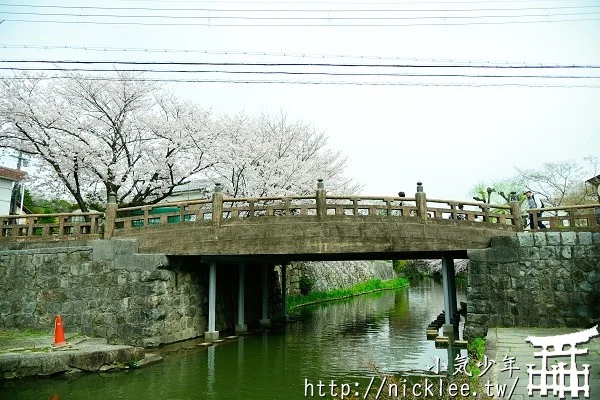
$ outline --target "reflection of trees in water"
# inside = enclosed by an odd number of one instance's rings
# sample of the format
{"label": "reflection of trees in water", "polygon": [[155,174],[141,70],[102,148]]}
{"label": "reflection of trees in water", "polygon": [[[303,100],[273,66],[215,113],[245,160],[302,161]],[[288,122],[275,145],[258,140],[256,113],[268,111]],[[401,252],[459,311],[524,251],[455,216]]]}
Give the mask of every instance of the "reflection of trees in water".
{"label": "reflection of trees in water", "polygon": [[[334,372],[343,371],[349,373],[369,370],[369,360],[389,371],[398,371],[413,368],[417,365],[423,368],[436,355],[433,343],[426,340],[425,330],[430,321],[444,309],[442,284],[431,279],[425,279],[404,290],[384,292],[373,295],[357,297],[344,301],[312,307],[304,311],[304,316],[301,322],[288,327],[286,338],[289,346],[295,346],[297,341],[304,344],[307,339],[311,344],[302,349],[301,370],[315,370],[315,364],[320,366],[318,369]],[[464,298],[464,294],[460,294],[459,301]]]}
{"label": "reflection of trees in water", "polygon": [[[75,397],[94,400],[109,397],[114,399],[156,397],[157,392],[164,398],[231,398],[232,393],[237,398],[300,398],[295,393],[302,393],[304,377],[315,383],[320,379],[326,380],[352,377],[364,383],[373,373],[368,361],[372,360],[384,372],[397,372],[409,369],[424,369],[437,356],[446,359],[448,350],[435,350],[432,342],[426,340],[424,328],[443,307],[441,283],[428,279],[420,282],[413,282],[413,286],[403,290],[383,292],[313,307],[307,310],[301,321],[289,324],[282,330],[273,329],[266,333],[247,336],[234,343],[219,345],[210,352],[205,348],[168,354],[168,349],[162,349],[166,362],[124,374],[104,375],[85,375],[75,381],[40,380],[39,386],[40,397],[29,391],[27,398],[40,398],[48,392],[73,393]],[[198,348],[194,342],[180,345],[186,348]],[[286,390],[296,390],[293,395],[286,396]],[[11,395],[10,389],[6,398],[19,397]]]}
{"label": "reflection of trees in water", "polygon": [[391,291],[386,291],[307,308],[304,312],[304,316],[301,322],[288,326],[286,334],[288,350],[298,346],[298,351],[303,352],[300,358],[301,370],[309,372],[318,369],[332,372],[343,370],[348,371],[365,370],[370,357],[369,349],[373,347],[373,340],[380,332],[387,331],[388,316],[395,306],[395,293]]}
{"label": "reflection of trees in water", "polygon": [[396,293],[395,298],[394,307],[391,311],[390,316],[394,319],[401,319],[406,318],[409,311],[409,290],[404,290]]}
{"label": "reflection of trees in water", "polygon": [[367,330],[375,328],[381,325],[394,307],[394,292],[385,291],[351,298],[304,308],[302,312],[302,322],[295,327],[302,328],[295,331],[293,326],[287,331],[290,336],[299,334],[306,338],[306,335],[319,337],[325,335],[349,335],[353,336],[364,334]]}
{"label": "reflection of trees in water", "polygon": [[397,335],[403,338],[419,338],[423,336],[426,328],[432,317],[440,313],[444,309],[443,296],[443,292],[441,286],[432,279],[426,279],[411,287],[403,297],[397,296],[397,301],[403,308],[411,311],[395,314],[390,321],[390,330],[392,335]]}

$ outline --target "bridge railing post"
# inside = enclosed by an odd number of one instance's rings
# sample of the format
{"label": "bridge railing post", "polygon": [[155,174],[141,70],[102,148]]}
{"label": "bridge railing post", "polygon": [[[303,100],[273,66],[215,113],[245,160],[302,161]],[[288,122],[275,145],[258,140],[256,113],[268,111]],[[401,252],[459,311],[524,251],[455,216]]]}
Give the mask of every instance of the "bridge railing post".
{"label": "bridge railing post", "polygon": [[327,212],[326,207],[326,191],[324,185],[323,179],[318,179],[316,195],[316,199],[317,215],[319,219],[323,219],[326,215]]}
{"label": "bridge railing post", "polygon": [[524,229],[523,228],[520,203],[518,200],[514,200],[510,202],[510,203],[512,219],[512,224],[516,227],[518,231],[522,231]]}
{"label": "bridge railing post", "polygon": [[215,185],[212,197],[212,218],[213,226],[220,226],[222,221],[223,209],[223,198],[222,187],[220,183],[215,183]]}
{"label": "bridge railing post", "polygon": [[116,199],[116,194],[112,191],[108,196],[107,206],[105,212],[104,230],[103,237],[105,239],[111,239],[114,233],[115,224],[117,212],[118,207]]}
{"label": "bridge railing post", "polygon": [[417,191],[415,195],[417,211],[417,215],[420,219],[422,223],[426,223],[428,216],[427,211],[427,207],[426,194],[424,193],[422,183],[418,181],[417,186]]}

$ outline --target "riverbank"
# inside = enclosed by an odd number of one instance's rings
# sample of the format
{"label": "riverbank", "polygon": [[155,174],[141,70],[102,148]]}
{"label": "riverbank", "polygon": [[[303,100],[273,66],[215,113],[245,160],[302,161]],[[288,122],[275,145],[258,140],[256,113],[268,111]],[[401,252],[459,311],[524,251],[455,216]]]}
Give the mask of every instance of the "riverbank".
{"label": "riverbank", "polygon": [[146,353],[143,348],[123,345],[108,345],[106,339],[81,336],[67,337],[67,345],[55,348],[51,345],[53,341],[52,335],[34,331],[0,330],[0,380],[9,380],[17,378],[34,377],[44,377],[59,374],[74,375],[86,372],[105,372],[140,367],[163,359],[154,353]]}
{"label": "riverbank", "polygon": [[[229,341],[223,331],[224,341],[216,345],[203,346],[201,341],[183,342],[150,350],[163,356],[165,361],[137,369],[131,369],[120,373],[85,373],[75,379],[62,379],[62,375],[48,379],[16,379],[0,382],[0,398],[15,400],[47,399],[56,394],[60,399],[83,400],[123,400],[151,398],[182,399],[210,398],[224,400],[252,399],[291,400],[305,400],[305,379],[313,385],[317,397],[319,381],[352,384],[359,383],[361,398],[373,375],[377,384],[381,381],[372,364],[376,362],[377,371],[386,374],[426,370],[438,356],[441,363],[447,363],[448,349],[438,349],[424,334],[424,329],[443,307],[444,296],[441,283],[423,278],[400,290],[388,290],[302,309],[301,316],[282,327],[275,321],[272,327]],[[464,292],[459,292],[459,300],[464,300]]]}
{"label": "riverbank", "polygon": [[287,302],[287,309],[289,313],[301,307],[331,301],[338,300],[375,292],[386,290],[398,289],[404,287],[409,286],[409,280],[404,277],[399,277],[384,281],[377,279],[372,279],[358,284],[346,289],[337,289],[329,291],[318,291],[310,292],[305,295],[293,295],[288,297]]}

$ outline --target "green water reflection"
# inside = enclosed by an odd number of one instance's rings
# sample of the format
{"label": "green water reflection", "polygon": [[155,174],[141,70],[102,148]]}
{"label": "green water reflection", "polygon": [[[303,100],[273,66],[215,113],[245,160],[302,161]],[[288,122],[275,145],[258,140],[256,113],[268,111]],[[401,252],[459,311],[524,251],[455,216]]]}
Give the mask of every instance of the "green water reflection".
{"label": "green water reflection", "polygon": [[[319,380],[329,383],[332,378],[338,382],[359,383],[358,390],[367,386],[375,368],[387,373],[425,369],[439,357],[443,363],[447,363],[447,351],[437,349],[425,337],[425,327],[443,308],[443,296],[440,283],[427,279],[405,289],[378,293],[304,309],[299,320],[282,328],[247,336],[226,344],[206,348],[190,344],[193,349],[174,352],[164,351],[165,362],[141,369],[118,373],[84,375],[76,379],[53,378],[37,380],[29,380],[0,384],[0,399],[49,399],[55,393],[58,399],[159,399],[163,400],[198,399],[304,399],[305,379],[316,385]],[[465,300],[462,291],[458,300]]]}

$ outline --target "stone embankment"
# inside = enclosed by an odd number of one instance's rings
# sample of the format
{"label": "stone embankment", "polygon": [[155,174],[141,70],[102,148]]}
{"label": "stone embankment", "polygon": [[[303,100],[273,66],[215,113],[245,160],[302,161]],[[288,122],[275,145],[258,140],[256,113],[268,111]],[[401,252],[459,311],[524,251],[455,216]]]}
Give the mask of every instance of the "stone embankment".
{"label": "stone embankment", "polygon": [[[86,336],[107,338],[108,343],[148,347],[202,336],[207,329],[208,311],[208,265],[191,258],[177,260],[173,264],[165,254],[139,254],[137,240],[131,239],[91,240],[86,242],[12,243],[0,243],[0,312],[0,328],[13,329],[30,329],[44,331],[52,327],[57,314],[62,315],[67,334],[78,333]],[[216,330],[224,330],[234,327],[237,307],[238,265],[219,264],[217,276],[216,301]],[[257,265],[253,271],[246,274],[246,323],[259,323],[261,308],[261,274],[256,272]],[[280,311],[275,272],[271,270],[269,274],[269,316],[274,319]]]}
{"label": "stone embankment", "polygon": [[312,291],[328,291],[336,289],[346,289],[363,282],[373,279],[388,280],[394,278],[395,275],[391,261],[332,261],[328,262],[295,262],[288,266],[287,275],[287,280],[288,294],[300,294],[299,281],[303,276],[307,277],[312,283]]}
{"label": "stone embankment", "polygon": [[588,327],[600,322],[600,236],[600,232],[539,232],[520,232],[514,237],[498,237],[492,239],[490,249],[469,250],[469,264],[467,298],[468,302],[467,324],[464,332],[465,338],[484,337],[489,327],[535,326],[542,327]]}
{"label": "stone embankment", "polygon": [[34,340],[30,340],[22,347],[10,347],[15,341],[2,341],[0,352],[0,379],[11,379],[29,377],[41,377],[59,374],[71,375],[86,372],[103,372],[140,367],[153,362],[162,361],[161,357],[155,354],[145,353],[144,348],[121,345],[107,345],[106,339],[90,338],[83,337],[69,341],[67,346],[55,349],[48,344],[52,342],[50,337],[39,337]]}
{"label": "stone embankment", "polygon": [[[180,273],[176,288],[176,272],[159,268],[169,265],[165,255],[137,254],[137,241],[132,240],[110,241],[94,240],[82,245],[65,247],[51,246],[16,250],[0,251],[0,286],[8,288],[0,293],[0,327],[8,328],[45,330],[53,326],[55,315],[62,314],[68,332],[77,332],[92,337],[106,337],[110,343],[143,346],[168,341],[170,335],[176,340],[199,335],[203,321],[202,316],[191,304],[201,303],[202,292],[199,283]],[[176,290],[186,286],[186,291]]]}

